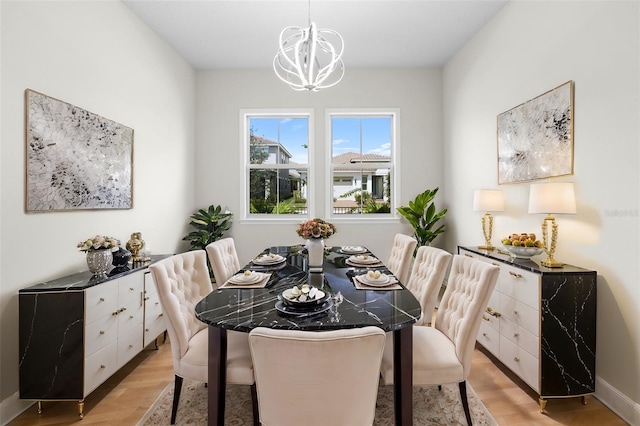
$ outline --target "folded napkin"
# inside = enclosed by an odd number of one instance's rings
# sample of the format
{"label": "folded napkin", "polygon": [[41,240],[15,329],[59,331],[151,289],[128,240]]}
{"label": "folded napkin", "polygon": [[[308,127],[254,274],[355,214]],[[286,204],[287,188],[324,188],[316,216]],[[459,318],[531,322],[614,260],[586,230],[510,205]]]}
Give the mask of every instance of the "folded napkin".
{"label": "folded napkin", "polygon": [[383,286],[379,285],[368,285],[362,280],[361,275],[356,275],[352,278],[355,286],[357,290],[385,290],[383,291],[391,290],[398,290],[403,288],[398,282],[396,278],[390,275],[389,274],[390,281]]}
{"label": "folded napkin", "polygon": [[219,289],[249,289],[264,288],[267,284],[271,276],[271,273],[265,273],[253,271],[251,272],[259,277],[256,281],[247,282],[247,283],[242,282],[241,278],[244,274],[237,274],[232,277],[219,287]]}

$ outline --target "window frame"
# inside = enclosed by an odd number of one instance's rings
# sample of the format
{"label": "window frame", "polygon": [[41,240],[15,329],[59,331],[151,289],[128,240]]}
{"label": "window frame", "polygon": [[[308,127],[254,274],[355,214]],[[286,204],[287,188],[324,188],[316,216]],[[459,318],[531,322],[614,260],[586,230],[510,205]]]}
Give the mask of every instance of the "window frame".
{"label": "window frame", "polygon": [[[400,134],[400,108],[332,108],[325,110],[325,174],[326,178],[325,199],[325,217],[333,223],[362,223],[362,221],[380,223],[400,223],[400,217],[397,212],[401,184],[400,179],[399,167],[401,163],[400,152],[401,139]],[[390,182],[391,199],[390,204],[390,213],[350,214],[333,214],[333,146],[332,117],[372,117],[374,116],[391,116],[392,138],[391,144]]]}
{"label": "window frame", "polygon": [[[240,141],[241,145],[240,154],[240,168],[242,172],[240,180],[240,193],[242,197],[240,205],[240,223],[263,223],[267,222],[290,223],[296,224],[313,217],[315,203],[316,189],[308,182],[315,182],[316,174],[313,166],[314,158],[314,109],[308,108],[298,108],[286,109],[275,108],[271,109],[240,109]],[[251,169],[265,168],[274,169],[291,169],[285,164],[268,164],[268,168],[250,164],[249,157],[250,118],[307,118],[308,123],[307,148],[307,163],[302,165],[307,171],[307,214],[251,214],[250,209],[250,190],[249,185]]]}

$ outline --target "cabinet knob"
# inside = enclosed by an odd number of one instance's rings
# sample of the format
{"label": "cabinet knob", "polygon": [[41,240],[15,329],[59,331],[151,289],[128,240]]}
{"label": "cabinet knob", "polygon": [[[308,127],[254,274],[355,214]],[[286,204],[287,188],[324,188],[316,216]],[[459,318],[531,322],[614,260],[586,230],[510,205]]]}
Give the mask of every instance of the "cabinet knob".
{"label": "cabinet knob", "polygon": [[520,358],[518,357],[514,357],[514,361],[519,362],[520,360]]}
{"label": "cabinet knob", "polygon": [[133,348],[133,344],[132,346],[130,343],[129,348]]}
{"label": "cabinet knob", "polygon": [[512,271],[509,271],[509,274],[516,278],[520,279],[524,277],[520,274],[516,273]]}
{"label": "cabinet knob", "polygon": [[101,363],[100,368],[104,369],[105,367],[106,369],[106,365],[102,364]]}
{"label": "cabinet knob", "polygon": [[518,333],[514,333],[513,337],[514,336],[515,337],[519,337],[520,334]]}
{"label": "cabinet knob", "polygon": [[488,322],[490,321],[490,318],[489,318],[484,315],[483,314],[482,319]]}
{"label": "cabinet knob", "polygon": [[146,328],[145,331],[148,332],[151,330],[148,328]]}
{"label": "cabinet knob", "polygon": [[467,253],[464,253],[465,256],[473,258],[474,256],[471,255]]}
{"label": "cabinet knob", "polygon": [[129,318],[132,319],[135,317],[132,315],[131,314]]}
{"label": "cabinet knob", "polygon": [[135,291],[133,290],[135,289],[130,287],[130,291]]}
{"label": "cabinet knob", "polygon": [[485,332],[481,335],[483,335],[483,337],[487,337],[488,334]]}
{"label": "cabinet knob", "polygon": [[105,331],[101,330],[99,332],[100,335],[104,335],[105,333]]}
{"label": "cabinet knob", "polygon": [[491,262],[492,265],[500,267],[501,265],[499,263],[495,262]]}
{"label": "cabinet knob", "polygon": [[519,312],[516,310],[513,311],[514,315],[519,315]]}
{"label": "cabinet knob", "polygon": [[102,297],[100,298],[99,299],[100,302],[104,302],[106,300]]}
{"label": "cabinet knob", "polygon": [[486,310],[486,312],[490,315],[496,317],[494,318],[499,318],[501,317],[501,313],[498,312],[493,310],[491,307],[487,307]]}
{"label": "cabinet knob", "polygon": [[149,297],[144,297],[145,302],[146,301],[150,299]]}
{"label": "cabinet knob", "polygon": [[164,316],[163,315],[163,313],[161,313],[157,316],[160,317]]}

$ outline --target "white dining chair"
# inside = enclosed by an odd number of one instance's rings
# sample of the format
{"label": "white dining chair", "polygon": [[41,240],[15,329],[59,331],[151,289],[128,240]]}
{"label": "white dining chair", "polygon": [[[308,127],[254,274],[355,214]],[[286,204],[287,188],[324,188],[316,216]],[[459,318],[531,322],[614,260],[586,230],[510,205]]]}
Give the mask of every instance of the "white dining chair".
{"label": "white dining chair", "polygon": [[409,289],[419,302],[422,308],[422,316],[415,325],[430,325],[432,321],[435,308],[437,304],[438,297],[452,257],[450,253],[441,249],[429,246],[421,246],[417,250],[409,278],[405,286]]}
{"label": "white dining chair", "polygon": [[[446,289],[436,315],[434,327],[413,326],[413,386],[439,385],[453,383],[458,383],[463,408],[468,425],[472,425],[466,389],[466,381],[470,372],[475,343],[482,316],[498,278],[499,267],[472,258],[454,255]],[[393,384],[393,345],[386,344],[381,369],[382,382],[387,385]]]}
{"label": "white dining chair", "polygon": [[[149,269],[155,281],[172,352],[175,380],[171,419],[171,424],[175,424],[182,384],[184,378],[201,381],[206,383],[208,379],[208,326],[195,317],[195,305],[213,291],[206,260],[205,250],[195,250],[172,256],[151,264]],[[227,340],[226,381],[230,383],[251,386],[254,417],[254,424],[257,424],[257,401],[253,368],[248,342],[247,333],[228,332]]]}
{"label": "white dining chair", "polygon": [[379,327],[366,327],[321,332],[274,329],[259,327],[249,333],[249,342],[253,360],[261,423],[267,426],[342,426],[372,425],[375,415],[375,406],[378,392],[380,364],[385,342],[385,333]]}
{"label": "white dining chair", "polygon": [[234,241],[231,237],[218,240],[208,244],[205,248],[210,262],[217,287],[223,284],[240,269],[240,265]]}
{"label": "white dining chair", "polygon": [[386,265],[389,270],[401,283],[405,283],[409,274],[414,251],[418,241],[415,238],[399,233],[394,236],[390,257]]}

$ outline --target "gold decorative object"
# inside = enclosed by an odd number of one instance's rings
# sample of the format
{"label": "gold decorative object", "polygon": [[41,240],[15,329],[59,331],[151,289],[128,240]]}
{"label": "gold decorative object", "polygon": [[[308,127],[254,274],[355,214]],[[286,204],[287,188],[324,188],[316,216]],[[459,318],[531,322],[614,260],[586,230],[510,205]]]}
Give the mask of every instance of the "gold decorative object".
{"label": "gold decorative object", "polygon": [[131,234],[131,238],[126,244],[126,249],[132,253],[132,262],[139,262],[145,260],[142,254],[142,250],[144,247],[145,243],[142,237],[141,232],[135,232]]}
{"label": "gold decorative object", "polygon": [[489,211],[499,212],[500,211],[504,211],[504,200],[503,191],[499,190],[477,189],[474,192],[473,211],[484,211],[485,213],[481,219],[484,238],[485,238],[485,246],[477,246],[480,249],[492,251],[495,247],[492,245],[491,241],[493,226],[493,218]]}
{"label": "gold decorative object", "polygon": [[[575,195],[573,183],[540,183],[540,184],[530,184],[529,213],[542,213],[547,214],[542,224],[542,230],[544,249],[548,257],[541,262],[542,265],[548,267],[561,267],[565,264],[554,259],[558,236],[558,226],[552,213],[561,214],[576,214],[576,208]],[[548,231],[551,226],[551,237],[549,240]]]}

